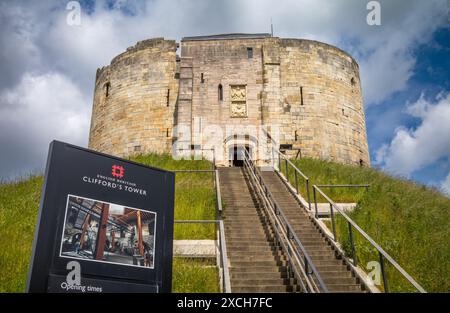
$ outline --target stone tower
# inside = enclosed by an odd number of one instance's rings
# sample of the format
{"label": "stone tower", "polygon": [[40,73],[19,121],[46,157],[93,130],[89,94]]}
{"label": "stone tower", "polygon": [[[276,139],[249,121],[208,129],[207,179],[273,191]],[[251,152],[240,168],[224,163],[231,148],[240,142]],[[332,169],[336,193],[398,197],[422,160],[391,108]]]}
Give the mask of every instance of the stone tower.
{"label": "stone tower", "polygon": [[[350,164],[370,165],[366,133],[364,111],[358,65],[352,57],[343,51],[330,45],[310,40],[277,38],[266,34],[225,34],[210,36],[186,37],[181,40],[181,57],[176,56],[177,42],[160,38],[141,41],[112,60],[111,64],[97,71],[89,146],[96,150],[120,156],[152,152],[174,152],[189,149],[209,151],[214,148],[216,161],[222,165],[232,165],[238,149],[247,149],[255,160],[263,164],[272,145],[290,155],[325,159]],[[263,136],[267,131],[272,135],[270,140]]]}

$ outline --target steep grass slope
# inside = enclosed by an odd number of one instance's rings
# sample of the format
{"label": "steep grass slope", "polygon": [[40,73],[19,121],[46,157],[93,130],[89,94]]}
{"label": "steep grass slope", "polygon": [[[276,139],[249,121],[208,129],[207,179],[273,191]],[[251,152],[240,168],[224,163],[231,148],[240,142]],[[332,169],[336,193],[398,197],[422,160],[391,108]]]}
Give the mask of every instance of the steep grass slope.
{"label": "steep grass slope", "polygon": [[[311,184],[370,184],[368,191],[364,189],[322,189],[334,202],[357,202],[357,209],[348,215],[382,247],[414,278],[429,292],[450,292],[450,199],[437,191],[404,179],[391,177],[379,171],[369,168],[344,165],[312,159],[301,159],[293,162],[310,178]],[[378,255],[362,237],[353,231],[355,236],[357,259],[360,266],[365,267],[369,261],[379,261]],[[388,284],[391,291],[413,291],[412,286],[397,273],[387,262]],[[350,246],[348,238],[348,224],[340,218],[338,222],[338,238],[350,256]],[[290,180],[294,182],[294,177],[290,174]],[[305,192],[306,188],[302,187],[301,192]]]}
{"label": "steep grass slope", "polygon": [[[42,183],[42,177],[31,177],[18,183],[0,184],[0,292],[20,292],[24,291],[38,207]],[[178,173],[176,179],[175,219],[215,219],[215,196],[213,185],[212,175],[208,173],[198,174]],[[195,260],[175,259],[173,267],[173,291],[178,292],[218,292],[218,274],[215,266],[208,266]],[[136,157],[136,161],[141,163],[171,170],[180,169],[211,169],[211,164],[206,161],[175,161],[170,156],[149,155]],[[175,239],[213,239],[215,235],[215,229],[213,225],[205,225],[175,225],[174,233]]]}

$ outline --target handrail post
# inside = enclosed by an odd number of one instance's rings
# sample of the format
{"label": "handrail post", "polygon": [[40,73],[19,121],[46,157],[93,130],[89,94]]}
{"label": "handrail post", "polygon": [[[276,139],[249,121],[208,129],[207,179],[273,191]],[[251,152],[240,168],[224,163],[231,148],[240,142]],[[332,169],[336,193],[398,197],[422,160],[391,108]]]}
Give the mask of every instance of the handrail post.
{"label": "handrail post", "polygon": [[336,229],[334,215],[333,206],[331,202],[330,205],[330,212],[332,223],[332,227],[334,239],[335,243],[337,239],[336,233]]}
{"label": "handrail post", "polygon": [[222,249],[221,253],[223,266],[223,271],[224,289],[225,293],[231,293],[230,278],[229,274],[228,261],[227,251],[225,237],[225,232],[224,227],[222,219],[219,223],[220,243],[221,249]]}
{"label": "handrail post", "polygon": [[309,183],[309,179],[310,178],[306,179],[306,184],[307,194],[307,198],[308,202],[309,210],[311,210],[311,206],[310,193]]}
{"label": "handrail post", "polygon": [[288,162],[286,157],[285,162],[285,166],[286,170],[285,168],[286,178],[286,180],[289,184],[288,169]]}
{"label": "handrail post", "polygon": [[317,220],[318,217],[318,207],[316,193],[316,188],[317,187],[313,186],[313,195],[315,206],[315,216]]}
{"label": "handrail post", "polygon": [[279,150],[277,153],[278,155],[278,170],[281,174],[282,171],[281,170],[281,158]]}
{"label": "handrail post", "polygon": [[352,226],[350,222],[348,222],[349,232],[349,238],[351,245],[351,249],[353,261],[353,265],[356,266],[357,266],[356,255],[355,251],[354,238],[353,240]]}
{"label": "handrail post", "polygon": [[385,269],[384,260],[383,256],[381,252],[379,252],[380,264],[382,274],[384,290],[386,294],[387,292],[388,294],[389,290],[387,280]]}
{"label": "handrail post", "polygon": [[295,180],[296,192],[297,196],[299,194],[298,185],[298,175],[296,170],[294,168]]}
{"label": "handrail post", "polygon": [[272,165],[275,170],[275,159],[273,146],[271,150],[272,158]]}

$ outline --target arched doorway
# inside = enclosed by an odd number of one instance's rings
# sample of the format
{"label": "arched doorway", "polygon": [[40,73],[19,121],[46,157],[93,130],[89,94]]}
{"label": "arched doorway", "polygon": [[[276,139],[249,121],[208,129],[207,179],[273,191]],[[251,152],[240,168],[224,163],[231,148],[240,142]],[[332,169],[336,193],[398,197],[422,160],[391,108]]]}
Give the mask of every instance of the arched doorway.
{"label": "arched doorway", "polygon": [[254,150],[257,145],[257,140],[255,137],[247,135],[245,136],[232,135],[224,140],[225,146],[228,159],[228,166],[235,167],[243,167],[243,158],[244,152],[247,152],[250,158],[254,159],[255,150]]}
{"label": "arched doorway", "polygon": [[245,164],[243,164],[244,157],[243,159],[244,152],[247,152],[251,157],[252,153],[251,148],[249,145],[240,145],[236,144],[234,145],[230,145],[229,148],[229,158],[230,166],[235,167],[241,167]]}

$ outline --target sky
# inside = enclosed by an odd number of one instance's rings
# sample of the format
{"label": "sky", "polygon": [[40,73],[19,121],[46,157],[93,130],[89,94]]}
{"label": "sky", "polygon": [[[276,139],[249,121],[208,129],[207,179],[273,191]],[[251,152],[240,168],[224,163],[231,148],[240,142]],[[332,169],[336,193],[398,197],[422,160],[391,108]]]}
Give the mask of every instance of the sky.
{"label": "sky", "polygon": [[244,33],[270,32],[270,24],[272,19],[275,36],[319,40],[339,47],[354,56],[360,66],[370,154],[373,166],[389,173],[435,187],[450,194],[450,0],[379,0],[381,10],[380,19],[381,25],[367,25],[368,0],[152,0],[148,1],[120,0],[80,1],[80,20],[73,19],[73,7],[71,1],[45,0],[36,1],[2,0],[0,7],[0,180],[7,181],[43,171],[50,141],[56,139],[87,147],[96,69],[110,63],[112,58],[140,40],[156,37],[179,40],[186,36],[239,32]]}

